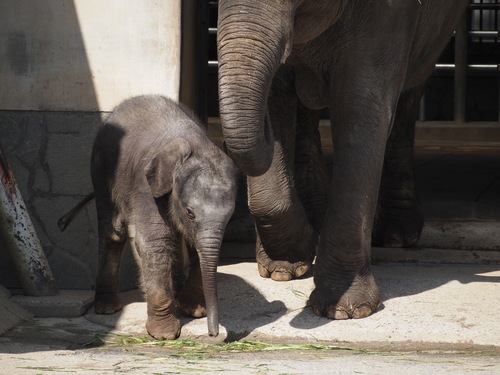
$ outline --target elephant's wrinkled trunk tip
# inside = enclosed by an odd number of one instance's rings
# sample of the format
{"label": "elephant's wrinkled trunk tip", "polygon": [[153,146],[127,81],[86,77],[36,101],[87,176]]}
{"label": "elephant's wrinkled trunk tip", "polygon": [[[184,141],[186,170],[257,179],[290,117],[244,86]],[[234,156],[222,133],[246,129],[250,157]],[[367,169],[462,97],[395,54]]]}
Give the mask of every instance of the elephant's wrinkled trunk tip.
{"label": "elephant's wrinkled trunk tip", "polygon": [[218,336],[219,332],[219,319],[218,302],[217,293],[207,291],[210,289],[205,287],[205,281],[204,284],[204,288],[207,292],[206,291],[205,296],[207,311],[207,324],[209,336],[214,337]]}
{"label": "elephant's wrinkled trunk tip", "polygon": [[219,319],[218,302],[216,277],[218,261],[219,256],[221,239],[224,232],[221,229],[215,237],[216,238],[215,243],[211,243],[207,247],[206,243],[206,239],[198,242],[198,244],[205,244],[202,246],[197,246],[200,263],[203,289],[206,307],[208,331],[209,335],[214,337],[219,334]]}
{"label": "elephant's wrinkled trunk tip", "polygon": [[208,312],[207,317],[208,332],[210,337],[217,337],[219,333],[219,324],[218,309],[216,308]]}

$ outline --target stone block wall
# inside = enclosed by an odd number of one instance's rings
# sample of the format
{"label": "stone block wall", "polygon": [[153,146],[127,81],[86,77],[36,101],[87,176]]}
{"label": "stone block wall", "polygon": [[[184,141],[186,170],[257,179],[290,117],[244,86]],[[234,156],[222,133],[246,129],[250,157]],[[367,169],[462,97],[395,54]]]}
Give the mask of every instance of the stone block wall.
{"label": "stone block wall", "polygon": [[[91,289],[94,283],[97,267],[97,231],[95,205],[90,203],[62,234],[57,227],[57,220],[92,190],[90,175],[90,155],[94,136],[101,122],[101,115],[97,113],[48,112],[34,111],[0,111],[0,140],[22,195],[28,208],[32,221],[48,260],[59,288],[74,288]],[[3,245],[0,249],[0,283],[7,287],[18,287],[17,277],[12,271],[7,250]]]}
{"label": "stone block wall", "polygon": [[[27,206],[34,226],[48,260],[58,287],[64,289],[93,289],[97,272],[98,262],[97,240],[98,240],[95,205],[92,201],[73,221],[64,232],[60,233],[57,223],[58,218],[65,214],[92,190],[90,175],[90,156],[94,137],[105,113],[74,112],[8,111],[0,111],[0,140],[22,195]],[[121,271],[121,285],[124,290],[137,286],[137,268],[128,245],[124,253]],[[10,288],[19,288],[17,276],[13,271],[8,252],[4,246],[0,246],[0,284]]]}
{"label": "stone block wall", "polygon": [[[153,93],[167,95],[175,100],[179,99],[180,69],[181,0],[156,1],[150,0],[64,0],[49,2],[39,2],[28,0],[1,0],[0,6],[0,141],[19,187],[59,288],[90,289],[94,287],[98,261],[97,244],[97,226],[95,204],[91,202],[62,234],[58,231],[57,220],[92,190],[90,175],[90,157],[93,140],[103,118],[121,101],[135,95]],[[19,287],[7,250],[0,242],[0,284],[10,288]],[[136,286],[136,267],[130,249],[126,248],[123,259],[122,270],[122,290]]]}

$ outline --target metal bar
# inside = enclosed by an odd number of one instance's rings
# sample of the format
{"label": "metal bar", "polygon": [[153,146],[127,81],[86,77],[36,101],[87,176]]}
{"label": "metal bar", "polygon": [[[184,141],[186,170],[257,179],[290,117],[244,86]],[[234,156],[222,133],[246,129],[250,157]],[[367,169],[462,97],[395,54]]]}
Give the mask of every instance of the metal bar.
{"label": "metal bar", "polygon": [[500,4],[482,4],[472,3],[474,4],[470,4],[470,9],[473,10],[500,10]]}
{"label": "metal bar", "polygon": [[[467,69],[471,71],[499,71],[500,73],[500,64],[467,64]],[[456,65],[454,64],[436,64],[435,67],[436,70],[451,71],[455,70]]]}
{"label": "metal bar", "polygon": [[487,38],[495,38],[499,36],[499,35],[498,31],[485,31],[473,30],[475,31],[470,31],[468,32],[470,36],[480,37]]}
{"label": "metal bar", "polygon": [[[498,13],[500,13],[500,10],[497,10],[495,21],[495,25],[497,29],[497,33],[500,34],[500,17]],[[498,122],[500,122],[500,73],[498,76],[498,82],[499,86],[498,93]],[[500,66],[498,69],[499,73],[500,71]],[[500,9],[500,5],[499,3],[499,7]]]}
{"label": "metal bar", "polygon": [[40,243],[11,170],[0,145],[0,234],[3,243],[9,252],[21,286],[25,295],[32,296],[52,296],[58,294],[57,288],[44,252]]}
{"label": "metal bar", "polygon": [[500,64],[471,64],[466,66],[470,69],[472,71],[496,71],[500,72]]}
{"label": "metal bar", "polygon": [[454,120],[457,122],[466,122],[466,97],[467,75],[467,50],[468,34],[467,15],[465,14],[457,27],[455,39],[455,76],[454,109]]}

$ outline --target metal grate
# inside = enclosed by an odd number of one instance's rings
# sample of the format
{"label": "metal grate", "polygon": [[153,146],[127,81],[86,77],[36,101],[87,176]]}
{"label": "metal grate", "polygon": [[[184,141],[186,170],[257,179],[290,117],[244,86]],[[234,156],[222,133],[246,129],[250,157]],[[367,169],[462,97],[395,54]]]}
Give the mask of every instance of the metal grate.
{"label": "metal grate", "polygon": [[[449,51],[436,66],[435,75],[449,76],[454,75],[453,120],[457,122],[466,121],[468,117],[467,108],[467,82],[477,76],[488,77],[498,84],[497,96],[496,121],[500,121],[500,38],[499,34],[500,26],[500,0],[471,0],[470,8],[457,30],[447,49]],[[216,50],[217,18],[217,1],[209,1],[208,31],[209,35],[209,51],[208,56],[209,78],[209,86],[215,86],[210,92],[209,105],[209,115],[217,117],[218,111],[216,101],[216,78],[218,64]],[[427,119],[425,97],[422,102],[419,118],[422,121]]]}
{"label": "metal grate", "polygon": [[[457,28],[454,37],[454,63],[436,63],[436,71],[453,71],[455,88],[454,97],[454,122],[464,122],[467,118],[467,82],[470,76],[475,73],[487,74],[497,78],[499,83],[498,96],[497,120],[500,121],[500,40],[499,36],[500,14],[500,0],[472,0],[469,10]],[[420,120],[425,120],[425,113],[421,111]]]}

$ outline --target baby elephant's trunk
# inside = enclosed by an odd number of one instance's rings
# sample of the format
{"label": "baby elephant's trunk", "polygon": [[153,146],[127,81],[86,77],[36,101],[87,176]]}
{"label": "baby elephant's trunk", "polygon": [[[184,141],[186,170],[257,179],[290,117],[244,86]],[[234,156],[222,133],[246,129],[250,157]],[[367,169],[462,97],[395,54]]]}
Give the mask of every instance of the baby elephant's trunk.
{"label": "baby elephant's trunk", "polygon": [[207,313],[208,332],[210,336],[217,336],[219,332],[219,323],[218,302],[216,278],[216,274],[217,262],[209,262],[203,261],[200,257],[203,285],[203,289],[205,298]]}
{"label": "baby elephant's trunk", "polygon": [[216,276],[220,250],[224,229],[212,230],[205,231],[198,236],[196,249],[197,248],[200,264],[207,315],[208,331],[210,336],[217,336],[219,332],[219,324],[218,301]]}

